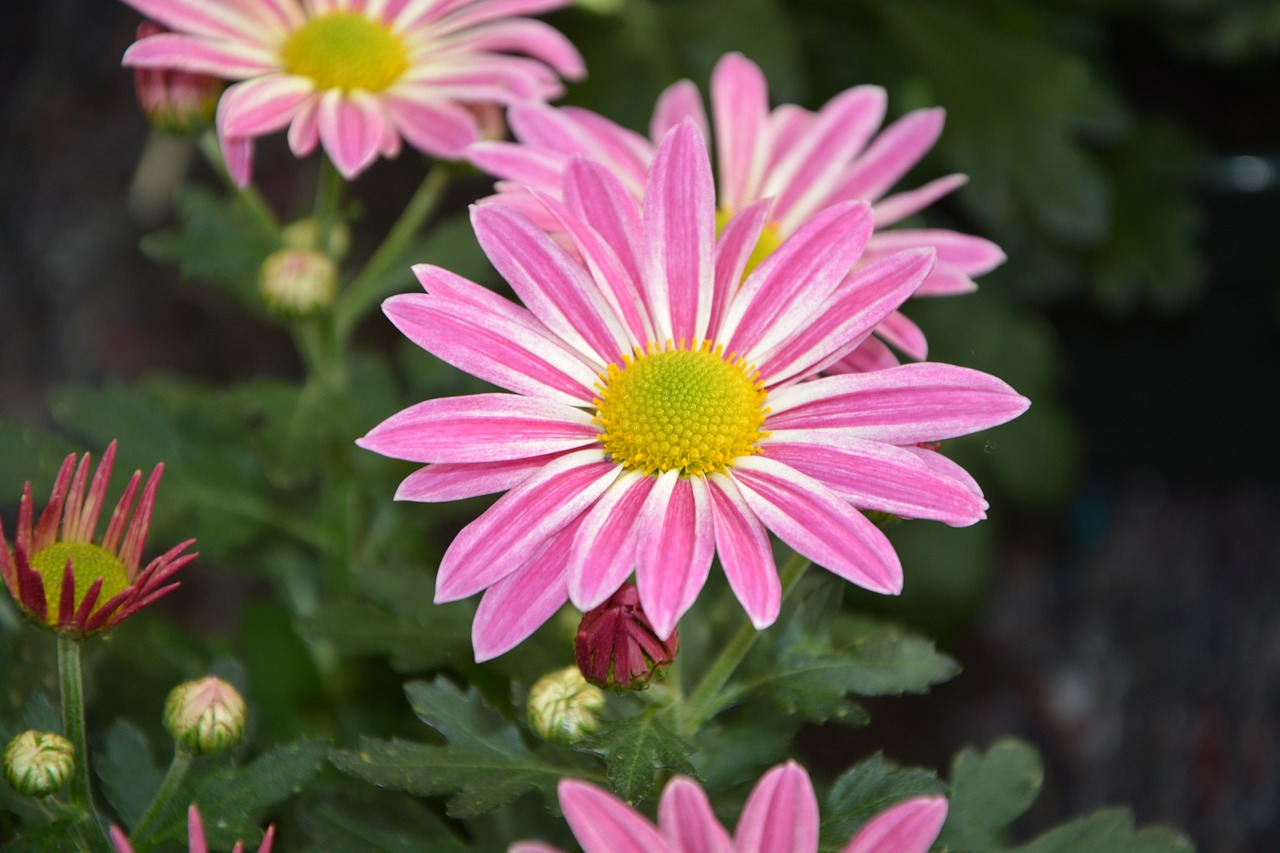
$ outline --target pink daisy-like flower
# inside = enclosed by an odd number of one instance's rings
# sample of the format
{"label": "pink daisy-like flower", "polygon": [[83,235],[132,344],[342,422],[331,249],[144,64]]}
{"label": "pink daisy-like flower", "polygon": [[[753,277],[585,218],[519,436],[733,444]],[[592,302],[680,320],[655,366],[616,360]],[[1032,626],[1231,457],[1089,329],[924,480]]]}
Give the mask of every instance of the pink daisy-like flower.
{"label": "pink daisy-like flower", "polygon": [[402,483],[397,499],[443,501],[502,491],[508,492],[456,537],[441,560],[435,599],[445,603],[485,591],[472,630],[477,659],[489,659],[517,645],[569,599],[584,613],[607,600],[635,570],[641,602],[659,638],[667,638],[701,591],[716,552],[737,597],[758,628],[776,621],[781,587],[766,531],[829,570],[867,589],[893,594],[901,590],[901,566],[889,541],[855,506],[965,526],[984,517],[986,504],[971,477],[941,454],[915,445],[976,431],[1014,418],[1030,404],[1004,383],[978,371],[934,363],[803,381],[852,350],[925,279],[934,259],[930,248],[897,253],[849,273],[872,232],[871,212],[865,202],[843,202],[816,214],[743,280],[743,270],[765,224],[770,202],[751,203],[728,223],[717,240],[711,168],[702,133],[687,120],[665,137],[648,176],[641,209],[610,170],[581,158],[566,169],[562,202],[533,191],[556,217],[574,248],[566,251],[518,209],[502,203],[474,206],[471,219],[481,246],[528,308],[522,308],[470,281],[428,264],[414,269],[428,293],[391,297],[383,309],[402,332],[432,354],[515,394],[487,394],[428,400],[389,418],[357,443],[385,455],[429,464]]}
{"label": "pink daisy-like flower", "polygon": [[[793,761],[769,770],[759,781],[747,801],[732,838],[713,813],[706,794],[694,780],[676,776],[665,786],[659,803],[657,826],[613,795],[589,782],[565,778],[558,785],[559,803],[584,853],[799,853],[814,853],[818,850],[819,816],[817,800],[807,772]],[[947,814],[947,801],[941,797],[920,797],[903,801],[871,819],[842,849],[842,853],[927,853],[941,829]],[[542,843],[525,841],[512,845],[509,853],[563,853],[559,849]]]}
{"label": "pink daisy-like flower", "polygon": [[[192,804],[188,809],[188,853],[209,853],[201,815],[196,805]],[[134,853],[134,849],[124,831],[119,826],[111,826],[110,837],[117,853]],[[271,824],[266,831],[257,853],[270,853],[274,841],[275,826]],[[231,853],[242,853],[244,847],[242,842],[237,842]]]}
{"label": "pink daisy-like flower", "polygon": [[61,466],[48,505],[34,524],[30,482],[26,484],[20,503],[15,543],[10,547],[0,522],[0,572],[12,597],[28,618],[46,628],[86,636],[109,630],[180,585],[167,582],[197,554],[182,554],[195,540],[183,541],[138,571],[164,464],[155,466],[134,508],[142,473],[136,470],[113,512],[100,544],[93,541],[96,524],[103,505],[116,451],[114,440],[108,447],[89,484],[90,455],[85,453],[77,467],[75,454],[69,455]]}
{"label": "pink daisy-like flower", "polygon": [[253,138],[289,128],[288,141],[296,156],[306,156],[320,143],[344,177],[353,178],[380,156],[395,157],[402,141],[433,156],[453,159],[480,137],[476,116],[466,105],[510,102],[514,99],[555,97],[562,91],[557,75],[575,79],[585,74],[580,54],[560,33],[539,21],[515,16],[561,8],[570,0],[123,0],[138,11],[175,31],[141,38],[125,52],[124,65],[142,68],[165,68],[208,74],[234,81],[219,101],[217,127],[230,173],[242,187],[250,180]]}
{"label": "pink daisy-like flower", "polygon": [[[965,183],[964,175],[952,174],[915,189],[886,196],[887,192],[930,150],[940,134],[945,116],[941,108],[915,110],[877,133],[885,114],[886,96],[882,87],[863,85],[841,92],[815,113],[789,103],[769,110],[767,82],[757,65],[735,52],[720,59],[711,78],[711,104],[717,164],[718,221],[723,224],[737,211],[763,198],[775,200],[748,268],[758,262],[822,209],[852,199],[874,204],[876,230],[859,262],[866,264],[908,248],[933,247],[938,261],[915,295],[938,296],[965,293],[977,288],[972,278],[990,271],[1006,258],[989,240],[944,229],[884,229],[919,211]],[[508,121],[519,143],[481,142],[468,149],[467,159],[499,178],[503,197],[521,205],[546,228],[557,224],[520,192],[522,184],[553,193],[558,191],[561,173],[578,153],[604,163],[617,174],[630,193],[639,198],[659,139],[680,121],[690,117],[706,132],[709,126],[698,88],[684,79],[668,88],[658,99],[648,139],[587,110],[529,102],[512,107]],[[922,331],[903,315],[894,311],[880,325],[875,333],[915,360],[926,358],[927,344]],[[834,370],[869,370],[897,364],[892,352],[873,337]]]}

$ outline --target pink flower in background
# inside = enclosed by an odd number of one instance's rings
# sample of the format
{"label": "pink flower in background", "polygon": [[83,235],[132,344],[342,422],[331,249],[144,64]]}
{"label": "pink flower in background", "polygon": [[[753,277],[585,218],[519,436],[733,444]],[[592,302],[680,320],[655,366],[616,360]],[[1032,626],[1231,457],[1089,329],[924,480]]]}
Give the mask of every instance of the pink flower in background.
{"label": "pink flower in background", "polygon": [[[188,809],[188,853],[209,853],[209,850],[200,813],[196,805],[192,804]],[[119,826],[111,826],[110,837],[117,853],[134,853],[134,849],[124,831]],[[257,853],[270,853],[274,842],[275,828],[273,824],[266,831]],[[240,853],[244,850],[243,843],[237,842],[231,853]]]}
{"label": "pink flower in background", "polygon": [[207,74],[234,81],[219,101],[217,125],[229,171],[242,187],[250,180],[253,138],[289,128],[289,144],[296,156],[307,156],[320,142],[343,176],[353,178],[380,156],[393,157],[399,152],[402,138],[415,148],[439,158],[455,158],[481,135],[472,105],[557,96],[561,90],[558,75],[574,79],[584,74],[581,56],[561,34],[541,22],[516,16],[564,7],[570,0],[123,0],[137,10],[174,31],[139,39],[124,55],[124,65],[140,68],[162,68]]}
{"label": "pink flower in background", "polygon": [[[964,175],[952,174],[915,189],[890,195],[885,194],[930,150],[941,132],[945,115],[941,108],[915,110],[877,133],[886,112],[885,90],[877,86],[859,86],[840,93],[815,113],[789,103],[769,110],[767,83],[759,67],[739,54],[729,53],[718,62],[711,79],[712,125],[717,162],[717,204],[721,223],[746,206],[768,197],[774,200],[752,262],[758,262],[823,208],[852,199],[874,203],[876,229],[860,262],[866,264],[908,248],[933,247],[938,261],[916,296],[937,296],[967,293],[976,287],[972,279],[1000,265],[1006,257],[998,247],[983,238],[941,229],[884,229],[919,211],[965,183]],[[561,174],[577,153],[601,161],[617,174],[629,192],[638,199],[658,140],[682,119],[691,117],[706,133],[708,124],[701,97],[694,83],[684,80],[669,87],[657,101],[648,139],[587,110],[529,102],[514,106],[508,120],[518,143],[484,142],[471,146],[466,155],[474,164],[499,177],[503,198],[521,205],[545,227],[554,228],[555,222],[519,191],[523,185],[558,193]],[[914,359],[924,359],[928,348],[922,331],[897,311],[883,321],[876,333]],[[898,363],[891,352],[873,337],[837,370],[875,369]]]}
{"label": "pink flower in background", "polygon": [[608,599],[635,569],[640,600],[658,638],[665,639],[698,596],[717,552],[732,588],[757,627],[771,625],[780,610],[780,585],[767,530],[823,567],[867,589],[893,594],[901,590],[901,566],[889,541],[856,507],[968,526],[984,516],[986,504],[971,477],[939,453],[914,446],[979,430],[1014,418],[1030,404],[1002,382],[981,372],[936,363],[803,381],[851,351],[921,283],[934,263],[932,249],[911,249],[850,271],[872,232],[867,203],[844,201],[815,214],[744,278],[744,269],[767,221],[769,201],[745,205],[718,233],[711,168],[702,133],[686,120],[664,138],[648,174],[641,207],[608,168],[580,158],[566,169],[560,200],[535,192],[573,247],[565,250],[517,208],[499,203],[473,207],[472,222],[485,253],[528,308],[435,266],[414,268],[427,293],[393,297],[383,305],[390,319],[413,341],[442,359],[511,392],[427,400],[386,420],[357,443],[383,455],[429,464],[402,483],[397,499],[437,501],[508,492],[453,540],[438,570],[436,600],[444,603],[485,591],[472,630],[477,660],[514,648],[568,600],[585,613]]}
{"label": "pink flower in background", "polygon": [[[715,816],[705,793],[691,778],[675,777],[666,785],[660,798],[657,826],[610,793],[585,781],[564,779],[557,786],[561,808],[584,853],[797,853],[817,853],[819,837],[818,803],[807,772],[793,761],[771,769],[760,779],[746,803],[732,838]],[[842,849],[842,853],[927,853],[941,829],[947,814],[947,801],[941,797],[920,797],[901,802],[871,819]],[[537,842],[519,842],[511,846],[510,853],[561,853],[558,848]]]}

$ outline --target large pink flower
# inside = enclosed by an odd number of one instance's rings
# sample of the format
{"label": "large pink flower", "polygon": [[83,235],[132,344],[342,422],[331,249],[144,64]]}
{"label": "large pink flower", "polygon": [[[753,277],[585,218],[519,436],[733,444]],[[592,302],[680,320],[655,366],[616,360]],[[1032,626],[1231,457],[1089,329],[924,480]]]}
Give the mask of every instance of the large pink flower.
{"label": "large pink flower", "polygon": [[123,0],[142,13],[175,31],[139,39],[124,55],[125,66],[178,69],[240,81],[226,90],[219,103],[217,126],[230,172],[242,186],[250,179],[253,138],[289,127],[289,144],[296,155],[305,156],[321,142],[338,169],[350,179],[380,156],[395,157],[404,141],[438,158],[455,158],[480,136],[475,115],[463,105],[508,103],[514,99],[555,97],[560,91],[557,74],[575,79],[584,73],[580,54],[561,34],[539,21],[514,16],[564,7],[570,0]]}
{"label": "large pink flower", "polygon": [[812,217],[743,280],[743,270],[766,222],[768,201],[743,207],[717,238],[711,168],[702,133],[688,120],[671,131],[657,150],[640,209],[619,180],[603,166],[580,158],[566,169],[561,201],[536,193],[573,245],[567,251],[512,205],[474,206],[471,217],[482,248],[528,308],[429,264],[414,268],[427,294],[394,296],[385,303],[386,314],[412,341],[454,365],[512,392],[428,400],[391,417],[358,442],[388,456],[430,464],[401,484],[398,499],[437,501],[508,491],[453,540],[438,570],[436,601],[452,601],[486,590],[472,630],[477,659],[490,658],[518,644],[567,600],[585,612],[609,598],[635,569],[641,602],[659,637],[666,638],[701,591],[716,552],[735,593],[758,628],[773,623],[780,608],[780,584],[766,530],[829,570],[873,591],[896,594],[902,583],[900,562],[888,540],[854,506],[966,526],[984,517],[986,504],[971,477],[937,452],[915,446],[978,430],[1016,417],[1029,403],[997,378],[959,367],[924,363],[803,381],[852,350],[921,283],[933,264],[933,250],[913,248],[850,272],[872,232],[871,212],[865,202],[841,202]]}
{"label": "large pink flower", "polygon": [[[711,79],[711,104],[717,163],[717,200],[722,223],[736,211],[765,197],[775,200],[753,261],[772,250],[819,211],[835,203],[856,199],[874,203],[876,229],[860,262],[866,264],[907,248],[934,247],[938,261],[916,296],[963,294],[976,288],[972,279],[1003,263],[1004,253],[988,240],[943,229],[886,228],[919,211],[965,183],[964,175],[952,174],[910,191],[885,195],[928,151],[941,133],[945,114],[941,108],[915,110],[876,134],[885,115],[886,97],[882,87],[865,85],[840,93],[815,113],[789,103],[769,110],[767,83],[759,67],[739,54],[729,53],[718,62]],[[519,143],[479,142],[466,152],[470,161],[500,178],[499,189],[512,194],[536,218],[540,213],[519,195],[522,184],[554,192],[560,184],[560,175],[577,153],[608,164],[631,193],[639,198],[659,138],[686,116],[706,131],[709,126],[697,86],[686,79],[670,86],[659,98],[651,123],[651,140],[581,108],[554,108],[537,102],[513,106],[508,120]],[[922,331],[897,311],[883,321],[876,333],[914,359],[924,359],[928,348]],[[874,369],[898,363],[890,351],[873,337],[837,369]],[[554,227],[554,221],[541,214],[543,227]]]}
{"label": "large pink flower", "polygon": [[[793,761],[770,770],[762,777],[750,795],[732,838],[715,816],[705,793],[691,778],[675,777],[665,787],[659,804],[657,827],[609,792],[584,781],[563,779],[558,787],[560,805],[584,853],[817,853],[819,834],[818,804],[807,772]],[[874,817],[844,847],[841,853],[926,853],[941,829],[947,814],[947,801],[941,797],[920,797],[904,801]],[[519,842],[511,846],[510,853],[562,853],[557,848],[538,842]]]}

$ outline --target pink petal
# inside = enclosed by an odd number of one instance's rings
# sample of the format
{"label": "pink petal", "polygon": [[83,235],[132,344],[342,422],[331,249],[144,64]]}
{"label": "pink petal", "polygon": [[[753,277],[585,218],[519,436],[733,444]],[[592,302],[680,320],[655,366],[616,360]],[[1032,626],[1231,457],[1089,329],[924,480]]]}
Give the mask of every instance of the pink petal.
{"label": "pink petal", "polygon": [[757,629],[763,629],[776,622],[781,606],[781,585],[767,531],[757,516],[751,510],[731,477],[714,473],[709,479],[711,504],[717,553],[733,592]]}
{"label": "pink petal", "polygon": [[247,187],[250,181],[253,162],[253,139],[240,137],[227,137],[220,135],[219,139],[224,161],[229,174],[236,185],[242,188]]}
{"label": "pink petal", "polygon": [[586,612],[598,606],[616,591],[631,573],[635,564],[640,512],[657,479],[635,472],[624,472],[584,515],[577,537],[572,544],[568,572],[569,598],[579,610]]}
{"label": "pink petal", "polygon": [[294,155],[300,158],[308,155],[315,149],[319,142],[319,122],[318,117],[320,100],[317,96],[299,106],[290,125],[287,137],[289,146]]}
{"label": "pink petal", "polygon": [[561,454],[489,463],[442,463],[430,465],[413,473],[400,484],[395,495],[396,500],[427,502],[446,502],[506,491],[517,486],[539,471]]}
{"label": "pink petal", "polygon": [[159,23],[172,30],[202,36],[267,45],[279,34],[274,28],[265,32],[260,22],[245,17],[229,7],[227,3],[211,3],[206,0],[124,0],[145,17]]}
{"label": "pink petal", "polygon": [[942,797],[922,797],[908,800],[889,809],[875,817],[864,826],[842,851],[842,853],[928,853],[944,823],[948,810],[947,800]]}
{"label": "pink petal", "polygon": [[560,402],[508,394],[478,394],[469,396],[431,399],[406,409],[384,421],[355,443],[362,447],[385,456],[417,462],[483,463],[505,461],[562,452],[597,442],[599,428],[588,413]]}
{"label": "pink petal", "polygon": [[912,168],[933,146],[940,134],[945,120],[945,111],[941,107],[913,111],[887,127],[874,141],[852,167],[834,197],[842,199],[854,199],[877,200]]}
{"label": "pink petal", "polygon": [[818,804],[807,772],[792,760],[783,765],[773,768],[759,780],[749,797],[735,831],[736,853],[816,853],[818,842]]}
{"label": "pink petal", "polygon": [[901,565],[895,552],[883,533],[839,496],[816,480],[786,465],[763,456],[739,458],[731,473],[747,504],[767,528],[799,553],[838,575],[868,590],[889,594],[899,594],[902,584]]}
{"label": "pink petal", "polygon": [[224,41],[213,41],[178,33],[162,33],[141,39],[127,49],[122,60],[123,66],[130,67],[167,69],[209,75],[230,80],[239,80],[280,71],[281,64],[271,51],[256,45]]}
{"label": "pink petal", "polygon": [[768,93],[765,78],[758,66],[738,53],[728,53],[718,61],[711,76],[711,98],[715,129],[719,178],[720,204],[723,209],[730,211],[761,197],[760,184],[769,155],[768,108]]}
{"label": "pink petal", "polygon": [[645,247],[645,284],[653,306],[659,340],[667,339],[693,346],[704,339],[709,322],[713,282],[713,254],[715,243],[715,190],[705,141],[692,121],[685,121],[665,137],[656,154],[646,185],[643,204]]}
{"label": "pink petal", "polygon": [[935,265],[929,275],[914,295],[918,297],[927,297],[961,295],[974,292],[979,288],[971,277],[952,265],[941,263]]}
{"label": "pink petal", "polygon": [[558,785],[559,801],[568,822],[585,853],[670,853],[671,849],[655,827],[615,796],[589,783],[571,779],[562,779]]}
{"label": "pink petal", "polygon": [[116,853],[135,853],[129,841],[127,836],[119,826],[112,825],[110,829],[109,836],[112,843],[115,848]]}
{"label": "pink petal", "polygon": [[967,183],[968,177],[962,174],[953,174],[934,180],[916,189],[895,194],[875,202],[874,209],[877,227],[884,228],[918,212]]}
{"label": "pink petal", "polygon": [[432,52],[445,50],[472,53],[515,53],[524,55],[548,65],[563,77],[570,79],[579,79],[585,76],[585,67],[581,54],[563,34],[541,21],[523,18],[508,18],[459,32],[455,35],[432,41]]}
{"label": "pink petal", "polygon": [[434,296],[441,296],[461,302],[467,303],[524,328],[546,335],[545,326],[525,308],[490,290],[448,270],[429,264],[415,264],[410,268],[425,291]]}
{"label": "pink petal", "polygon": [[782,104],[771,113],[769,123],[773,142],[767,171],[787,160],[793,150],[806,136],[816,120],[816,114],[810,111],[793,104]]}
{"label": "pink petal", "polygon": [[927,341],[922,330],[901,312],[895,311],[884,318],[875,330],[876,335],[890,344],[910,358],[918,360],[927,358]]}
{"label": "pink petal", "polygon": [[415,98],[413,88],[405,86],[383,94],[381,100],[388,120],[410,145],[418,150],[439,158],[453,160],[463,157],[465,149],[479,138],[479,131],[474,114],[459,105],[443,100],[432,100]]}
{"label": "pink petal", "polygon": [[982,430],[1013,419],[1029,407],[1029,401],[1012,390],[1006,383],[985,373],[951,365],[924,363],[905,365],[872,373],[850,374],[819,378],[769,394],[771,413],[765,425],[770,429],[841,429],[851,436],[902,445],[938,441]]}
{"label": "pink petal", "polygon": [[332,89],[322,95],[319,108],[319,127],[321,142],[338,171],[347,179],[351,180],[370,165],[377,156],[379,144],[386,120],[376,99],[368,93],[359,89],[348,92]]}
{"label": "pink petal", "polygon": [[826,368],[829,374],[871,372],[899,366],[900,361],[888,346],[874,337],[867,337],[849,353]]}
{"label": "pink petal", "polygon": [[649,134],[650,140],[659,141],[685,118],[691,119],[707,139],[711,138],[706,115],[701,96],[696,85],[690,80],[680,80],[670,86],[661,93],[657,101],[650,122]]}
{"label": "pink petal", "polygon": [[432,28],[433,32],[450,32],[474,26],[491,20],[522,15],[534,15],[568,6],[568,0],[443,0],[411,0],[404,8],[395,22],[395,28],[409,28],[417,21],[438,21],[437,25]]}
{"label": "pink petal", "polygon": [[272,133],[289,125],[303,104],[314,97],[314,84],[309,78],[283,74],[274,74],[235,84],[225,91],[219,104],[218,119],[219,130],[223,135],[233,137],[251,137]]}
{"label": "pink petal", "polygon": [[730,306],[738,294],[747,266],[772,211],[772,199],[762,199],[746,206],[733,215],[720,234],[716,245],[715,270],[711,315],[708,337],[720,340],[721,330]]}
{"label": "pink petal", "polygon": [[512,106],[508,116],[512,131],[522,144],[572,155],[581,154],[600,162],[610,170],[637,186],[641,186],[646,168],[652,156],[652,146],[637,134],[586,110],[552,107],[542,102],[527,102]]}
{"label": "pink petal", "polygon": [[734,853],[733,843],[725,829],[715,817],[706,794],[696,782],[685,777],[675,777],[664,787],[659,806],[659,829],[666,838],[675,853]]}
{"label": "pink petal", "polygon": [[965,469],[938,451],[915,446],[908,446],[901,448],[915,456],[941,476],[949,477],[961,483],[979,498],[983,498],[983,491],[979,485]]}
{"label": "pink petal", "polygon": [[188,809],[188,837],[189,853],[209,853],[200,814],[196,805],[191,804]]}
{"label": "pink petal", "polygon": [[560,457],[537,474],[503,496],[483,514],[460,532],[446,551],[439,568],[435,599],[439,603],[465,598],[491,585],[521,567],[552,537],[572,521],[603,493],[622,469],[602,460],[599,450],[585,450]]}
{"label": "pink petal", "polygon": [[642,603],[657,636],[664,640],[669,637],[679,619],[692,605],[705,583],[714,554],[715,543],[706,484],[701,477],[683,478],[675,471],[668,471],[658,478],[640,511],[637,546],[637,584]]}
{"label": "pink petal", "polygon": [[559,848],[540,842],[521,841],[517,842],[510,846],[508,853],[566,853]]}
{"label": "pink petal", "polygon": [[939,262],[953,266],[971,276],[981,275],[994,269],[1006,260],[1006,255],[997,245],[983,238],[943,229],[894,229],[886,231],[877,231],[867,246],[868,258],[916,247],[932,247],[936,250]]}

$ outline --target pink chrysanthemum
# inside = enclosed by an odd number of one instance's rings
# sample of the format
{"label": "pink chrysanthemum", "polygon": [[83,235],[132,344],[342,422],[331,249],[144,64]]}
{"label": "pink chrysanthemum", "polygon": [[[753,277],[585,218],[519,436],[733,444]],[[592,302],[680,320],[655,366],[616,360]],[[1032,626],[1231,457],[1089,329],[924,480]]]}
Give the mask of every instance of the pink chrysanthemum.
{"label": "pink chrysanthemum", "polygon": [[812,217],[743,280],[743,270],[766,222],[769,202],[750,204],[727,224],[717,240],[711,167],[701,132],[688,120],[669,133],[654,158],[640,209],[616,177],[598,164],[579,158],[565,172],[563,203],[535,191],[574,246],[567,252],[517,209],[500,203],[473,207],[472,222],[484,251],[528,309],[435,266],[414,268],[427,293],[392,297],[383,308],[412,341],[459,368],[513,392],[428,400],[387,419],[358,443],[387,456],[431,464],[402,483],[397,499],[440,501],[510,490],[455,538],[438,569],[436,601],[452,601],[486,590],[472,630],[477,659],[488,659],[518,644],[568,599],[584,613],[609,598],[635,569],[640,598],[658,636],[665,639],[699,594],[717,551],[732,588],[757,627],[769,626],[779,614],[780,584],[766,530],[832,572],[871,590],[898,593],[902,570],[890,542],[854,506],[966,526],[984,517],[986,504],[971,477],[937,452],[916,446],[989,427],[1021,414],[1029,402],[993,376],[951,365],[919,364],[800,382],[845,355],[920,285],[933,263],[933,250],[914,248],[849,272],[872,232],[871,212],[864,202],[841,202]]}
{"label": "pink chrysanthemum", "polygon": [[[885,195],[932,147],[941,132],[945,114],[941,108],[915,110],[875,135],[885,115],[886,97],[882,87],[865,85],[840,93],[815,113],[789,103],[769,110],[767,83],[759,67],[739,54],[729,53],[718,62],[711,79],[711,104],[717,164],[717,198],[720,222],[762,198],[775,200],[751,262],[758,262],[823,208],[852,199],[874,204],[876,230],[860,262],[866,264],[905,249],[930,246],[937,251],[937,263],[915,296],[938,296],[965,293],[976,288],[972,279],[998,266],[1006,257],[996,245],[982,238],[941,229],[884,229],[919,211],[965,183],[964,175],[949,175],[907,192]],[[707,133],[708,123],[700,94],[694,83],[683,79],[661,94],[651,121],[651,140],[589,111],[573,107],[555,108],[539,103],[522,103],[509,110],[509,123],[519,143],[480,142],[466,152],[471,162],[504,180],[498,184],[506,199],[521,205],[547,229],[557,226],[520,191],[523,184],[554,193],[572,156],[579,153],[607,164],[638,199],[658,141],[683,118],[691,118]],[[880,325],[875,333],[915,360],[927,357],[924,333],[902,314],[894,311]],[[891,351],[873,337],[833,371],[877,369],[898,363]]]}
{"label": "pink chrysanthemum", "polygon": [[539,21],[514,16],[564,7],[570,0],[123,0],[139,11],[176,32],[145,37],[130,47],[123,58],[126,66],[176,69],[240,81],[226,90],[219,103],[217,125],[229,171],[242,186],[250,179],[253,138],[289,127],[289,145],[297,156],[305,156],[321,143],[341,173],[351,179],[380,156],[395,157],[403,140],[430,155],[453,159],[480,137],[476,116],[466,105],[510,102],[517,98],[550,98],[560,94],[559,77],[579,78],[584,72],[580,54],[560,33]]}
{"label": "pink chrysanthemum", "polygon": [[20,503],[16,539],[11,549],[0,522],[0,572],[10,593],[26,616],[46,628],[86,636],[109,630],[180,585],[167,582],[197,554],[182,554],[195,540],[183,541],[138,571],[164,464],[157,465],[144,486],[135,510],[134,505],[142,473],[135,471],[111,516],[106,532],[100,544],[93,541],[97,521],[103,506],[117,446],[110,443],[89,485],[90,454],[85,453],[77,467],[75,454],[69,455],[59,470],[49,503],[34,526],[30,483],[26,483]]}
{"label": "pink chrysanthemum", "polygon": [[[188,809],[188,853],[209,853],[209,850],[200,813],[196,805],[192,804]],[[119,826],[111,826],[110,837],[117,853],[134,853],[134,849],[124,831]],[[257,853],[270,853],[274,842],[275,826],[271,824],[266,831]],[[244,847],[242,842],[237,842],[231,853],[242,853]]]}
{"label": "pink chrysanthemum", "polygon": [[[807,772],[793,761],[771,769],[760,779],[747,801],[732,838],[713,813],[706,794],[696,782],[684,777],[673,778],[664,788],[658,808],[657,826],[613,795],[591,783],[570,779],[562,780],[558,787],[559,803],[584,853],[688,853],[695,850],[710,853],[816,853],[819,846],[819,814],[817,800]],[[842,853],[926,853],[939,833],[947,815],[947,801],[941,797],[917,797],[898,804],[872,818],[842,849]],[[539,842],[519,842],[511,846],[510,853],[563,853],[559,849]]]}

